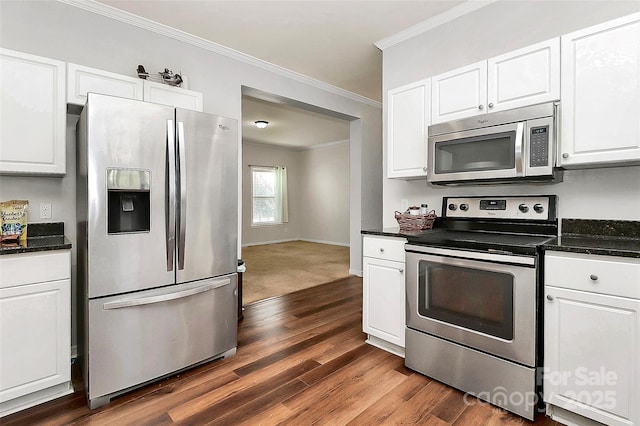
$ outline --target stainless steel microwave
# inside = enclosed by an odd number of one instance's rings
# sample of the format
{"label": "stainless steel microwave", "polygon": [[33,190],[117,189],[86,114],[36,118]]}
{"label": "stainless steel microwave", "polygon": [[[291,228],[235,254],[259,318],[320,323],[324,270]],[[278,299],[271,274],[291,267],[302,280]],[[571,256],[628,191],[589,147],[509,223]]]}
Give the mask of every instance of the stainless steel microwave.
{"label": "stainless steel microwave", "polygon": [[459,120],[431,125],[428,129],[428,150],[429,160],[427,178],[432,184],[453,184],[492,183],[538,181],[562,181],[562,171],[555,168],[558,102],[550,102],[526,107],[481,115]]}

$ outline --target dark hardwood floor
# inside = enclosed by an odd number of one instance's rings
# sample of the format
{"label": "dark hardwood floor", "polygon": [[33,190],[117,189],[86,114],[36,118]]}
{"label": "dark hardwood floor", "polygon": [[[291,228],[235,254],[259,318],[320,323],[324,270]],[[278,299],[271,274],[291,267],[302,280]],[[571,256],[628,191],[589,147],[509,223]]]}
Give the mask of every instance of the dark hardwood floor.
{"label": "dark hardwood floor", "polygon": [[238,353],[229,359],[214,361],[115,398],[108,405],[92,411],[88,410],[78,370],[74,369],[76,393],[0,419],[1,425],[62,425],[66,424],[151,425],[177,424],[186,425],[375,425],[379,424],[466,425],[532,424],[539,425],[558,425],[541,414],[534,424],[469,396],[465,398],[463,393],[405,368],[403,359],[364,343],[365,337],[361,330],[362,312],[362,279],[353,277],[260,302],[245,307],[244,320],[239,325]]}

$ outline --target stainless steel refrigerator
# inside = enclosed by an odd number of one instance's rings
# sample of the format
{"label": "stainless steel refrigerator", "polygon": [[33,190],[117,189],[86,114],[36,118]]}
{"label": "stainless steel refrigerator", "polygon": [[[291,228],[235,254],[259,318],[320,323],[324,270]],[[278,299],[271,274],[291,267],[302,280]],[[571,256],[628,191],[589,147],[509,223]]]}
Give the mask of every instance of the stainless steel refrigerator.
{"label": "stainless steel refrigerator", "polygon": [[202,362],[235,354],[237,343],[237,273],[238,161],[237,120],[150,103],[90,93],[77,125],[77,192],[79,309],[82,325],[79,350],[90,409],[108,403],[112,397],[140,385]]}

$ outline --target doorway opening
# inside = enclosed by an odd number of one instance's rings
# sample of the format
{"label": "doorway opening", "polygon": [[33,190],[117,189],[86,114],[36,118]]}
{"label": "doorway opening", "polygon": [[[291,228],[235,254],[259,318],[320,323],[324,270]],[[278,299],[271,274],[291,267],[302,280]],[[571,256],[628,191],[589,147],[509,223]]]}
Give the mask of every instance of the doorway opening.
{"label": "doorway opening", "polygon": [[[243,276],[242,300],[245,305],[339,279],[349,276],[350,160],[350,122],[354,118],[287,99],[273,97],[253,89],[243,88],[242,106],[242,258],[247,268]],[[284,187],[278,174],[285,170]],[[265,122],[259,128],[255,122]]]}

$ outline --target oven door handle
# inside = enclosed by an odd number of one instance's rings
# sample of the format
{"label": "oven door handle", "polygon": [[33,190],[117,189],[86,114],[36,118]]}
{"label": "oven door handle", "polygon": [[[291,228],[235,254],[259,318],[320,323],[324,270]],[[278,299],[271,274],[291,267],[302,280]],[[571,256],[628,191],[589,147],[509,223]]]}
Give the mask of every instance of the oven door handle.
{"label": "oven door handle", "polygon": [[498,250],[490,250],[487,252],[472,252],[461,250],[455,250],[433,247],[406,245],[405,247],[407,252],[412,252],[420,254],[429,254],[469,260],[474,261],[490,261],[499,263],[514,264],[535,267],[536,262],[535,257],[507,254],[509,252],[501,252]]}

